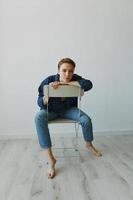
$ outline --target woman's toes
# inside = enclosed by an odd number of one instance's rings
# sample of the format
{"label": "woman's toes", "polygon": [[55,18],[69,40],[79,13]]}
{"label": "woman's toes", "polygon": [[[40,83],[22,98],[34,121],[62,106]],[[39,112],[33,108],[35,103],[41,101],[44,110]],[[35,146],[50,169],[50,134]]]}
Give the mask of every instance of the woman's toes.
{"label": "woman's toes", "polygon": [[51,163],[50,161],[48,164],[49,165],[48,168],[48,172],[47,170],[48,176],[48,178],[51,179],[55,177],[56,173],[55,168],[56,161],[54,158]]}
{"label": "woman's toes", "polygon": [[92,145],[86,145],[86,149],[87,147],[93,154],[94,155],[98,157],[102,156],[102,153],[98,150],[91,144]]}
{"label": "woman's toes", "polygon": [[48,176],[49,179],[51,179],[55,177],[55,169],[49,169]]}

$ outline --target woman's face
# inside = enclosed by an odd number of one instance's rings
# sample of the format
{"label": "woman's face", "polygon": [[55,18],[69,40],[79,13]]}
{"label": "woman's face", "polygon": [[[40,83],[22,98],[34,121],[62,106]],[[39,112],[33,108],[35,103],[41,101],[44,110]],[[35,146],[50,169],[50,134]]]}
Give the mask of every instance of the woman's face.
{"label": "woman's face", "polygon": [[64,83],[70,82],[73,76],[74,70],[74,69],[73,65],[72,65],[68,63],[64,63],[60,66],[60,70],[59,68],[58,72],[60,76],[60,81],[62,82],[66,82]]}

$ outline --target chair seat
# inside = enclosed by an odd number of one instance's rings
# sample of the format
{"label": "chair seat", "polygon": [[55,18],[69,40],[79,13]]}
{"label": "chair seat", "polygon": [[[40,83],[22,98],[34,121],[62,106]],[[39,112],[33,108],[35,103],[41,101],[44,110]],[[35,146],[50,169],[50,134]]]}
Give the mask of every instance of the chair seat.
{"label": "chair seat", "polygon": [[74,120],[63,118],[59,118],[52,120],[48,121],[49,124],[52,123],[50,124],[55,123],[78,123],[79,121],[78,120]]}

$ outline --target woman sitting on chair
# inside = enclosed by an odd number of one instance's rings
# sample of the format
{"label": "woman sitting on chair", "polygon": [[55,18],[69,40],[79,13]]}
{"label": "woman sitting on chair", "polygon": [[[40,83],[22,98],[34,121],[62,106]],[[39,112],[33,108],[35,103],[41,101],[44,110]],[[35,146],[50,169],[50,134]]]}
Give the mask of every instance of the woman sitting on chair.
{"label": "woman sitting on chair", "polygon": [[60,84],[67,84],[71,85],[80,86],[84,91],[88,91],[92,88],[92,84],[90,80],[85,79],[78,75],[74,73],[75,66],[75,62],[69,58],[64,58],[59,61],[58,66],[58,72],[56,75],[52,75],[43,80],[39,87],[38,104],[40,108],[40,111],[36,113],[35,120],[36,127],[39,143],[41,148],[45,149],[45,154],[48,160],[49,165],[48,174],[48,178],[53,178],[55,175],[55,168],[56,160],[53,154],[52,149],[52,145],[49,131],[48,127],[47,114],[47,103],[49,103],[49,110],[48,119],[51,120],[61,117],[73,120],[79,120],[80,123],[82,128],[83,135],[85,142],[85,147],[92,152],[93,155],[98,156],[96,157],[102,156],[101,152],[96,149],[93,145],[92,143],[93,139],[93,131],[91,119],[85,112],[81,111],[80,112],[80,117],[81,118],[77,119],[79,116],[78,117],[79,110],[77,107],[77,99],[73,98],[67,98],[62,100],[62,98],[53,98],[47,99],[43,93],[43,89],[44,85],[51,85],[54,89],[58,88]]}

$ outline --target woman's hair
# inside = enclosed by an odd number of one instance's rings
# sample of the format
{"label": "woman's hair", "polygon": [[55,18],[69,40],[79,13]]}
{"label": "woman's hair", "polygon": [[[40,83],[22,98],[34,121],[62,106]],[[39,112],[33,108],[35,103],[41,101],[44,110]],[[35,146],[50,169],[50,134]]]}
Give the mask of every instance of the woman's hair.
{"label": "woman's hair", "polygon": [[75,70],[76,63],[71,59],[69,58],[64,58],[60,60],[58,64],[58,70],[59,70],[61,65],[64,63],[68,63],[72,65]]}

